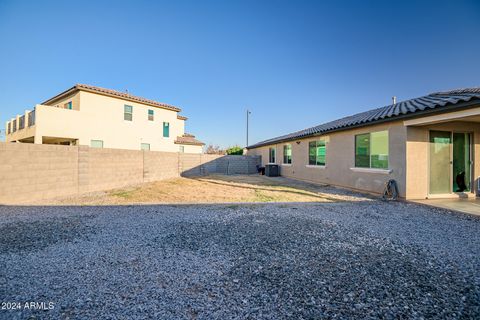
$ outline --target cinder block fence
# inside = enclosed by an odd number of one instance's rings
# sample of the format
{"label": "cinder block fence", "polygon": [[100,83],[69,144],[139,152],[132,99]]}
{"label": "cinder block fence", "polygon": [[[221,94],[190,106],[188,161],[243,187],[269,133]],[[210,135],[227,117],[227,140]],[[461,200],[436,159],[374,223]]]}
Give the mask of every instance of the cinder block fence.
{"label": "cinder block fence", "polygon": [[225,174],[251,174],[256,172],[256,165],[261,163],[259,156],[228,156],[132,150],[108,149],[98,149],[85,146],[70,146],[48,145],[5,143],[0,143],[0,203],[12,203],[57,197],[110,189],[124,186],[182,176],[190,176],[205,175],[214,173]]}

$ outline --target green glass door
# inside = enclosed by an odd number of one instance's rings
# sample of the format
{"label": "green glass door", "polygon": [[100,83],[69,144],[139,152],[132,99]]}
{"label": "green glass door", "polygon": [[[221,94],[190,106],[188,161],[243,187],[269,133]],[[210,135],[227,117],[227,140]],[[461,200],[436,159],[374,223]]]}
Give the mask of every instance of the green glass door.
{"label": "green glass door", "polygon": [[429,194],[446,194],[452,192],[452,159],[451,153],[452,133],[448,131],[430,131],[430,181]]}
{"label": "green glass door", "polygon": [[472,165],[471,156],[471,133],[465,133],[453,132],[453,155],[452,153],[453,160],[453,192],[471,192],[471,163]]}

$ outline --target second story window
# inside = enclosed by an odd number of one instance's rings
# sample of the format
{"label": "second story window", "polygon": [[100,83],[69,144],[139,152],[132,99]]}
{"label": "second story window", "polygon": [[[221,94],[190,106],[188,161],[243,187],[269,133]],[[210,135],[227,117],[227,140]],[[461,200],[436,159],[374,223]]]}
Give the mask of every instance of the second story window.
{"label": "second story window", "polygon": [[17,130],[17,120],[15,120],[17,119],[13,120],[12,127],[13,125],[12,132],[16,132]]}
{"label": "second story window", "polygon": [[91,148],[103,148],[103,140],[91,140],[91,145],[90,143]]}
{"label": "second story window", "polygon": [[11,122],[7,123],[7,134],[10,134],[11,132],[11,123],[9,123]]}
{"label": "second story window", "polygon": [[169,137],[169,123],[167,122],[163,122],[163,137]]}
{"label": "second story window", "polygon": [[149,109],[148,112],[148,120],[150,121],[154,121],[154,110]]}
{"label": "second story window", "polygon": [[64,109],[67,109],[72,110],[72,103],[71,101],[69,102],[64,104]]}
{"label": "second story window", "polygon": [[124,120],[128,121],[132,121],[133,119],[133,107],[128,105],[125,105],[124,108]]}

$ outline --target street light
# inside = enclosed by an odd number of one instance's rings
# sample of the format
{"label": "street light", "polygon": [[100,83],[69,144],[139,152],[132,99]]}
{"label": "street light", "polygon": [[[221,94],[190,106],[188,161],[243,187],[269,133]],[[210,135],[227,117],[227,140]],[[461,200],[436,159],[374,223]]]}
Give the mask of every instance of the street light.
{"label": "street light", "polygon": [[248,147],[249,143],[249,114],[251,114],[251,113],[247,108],[246,113],[246,147]]}

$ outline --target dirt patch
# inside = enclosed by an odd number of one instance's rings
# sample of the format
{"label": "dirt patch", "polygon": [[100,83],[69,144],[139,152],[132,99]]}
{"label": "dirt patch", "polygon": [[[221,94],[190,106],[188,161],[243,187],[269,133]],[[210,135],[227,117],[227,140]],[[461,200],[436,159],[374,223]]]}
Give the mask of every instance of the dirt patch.
{"label": "dirt patch", "polygon": [[283,178],[272,178],[256,175],[234,175],[230,176],[212,175],[212,176],[189,178],[177,178],[154,182],[126,188],[116,189],[104,192],[97,192],[79,196],[41,201],[41,204],[98,205],[135,204],[189,203],[274,202],[324,202],[361,200],[365,199],[328,186],[315,185]]}

